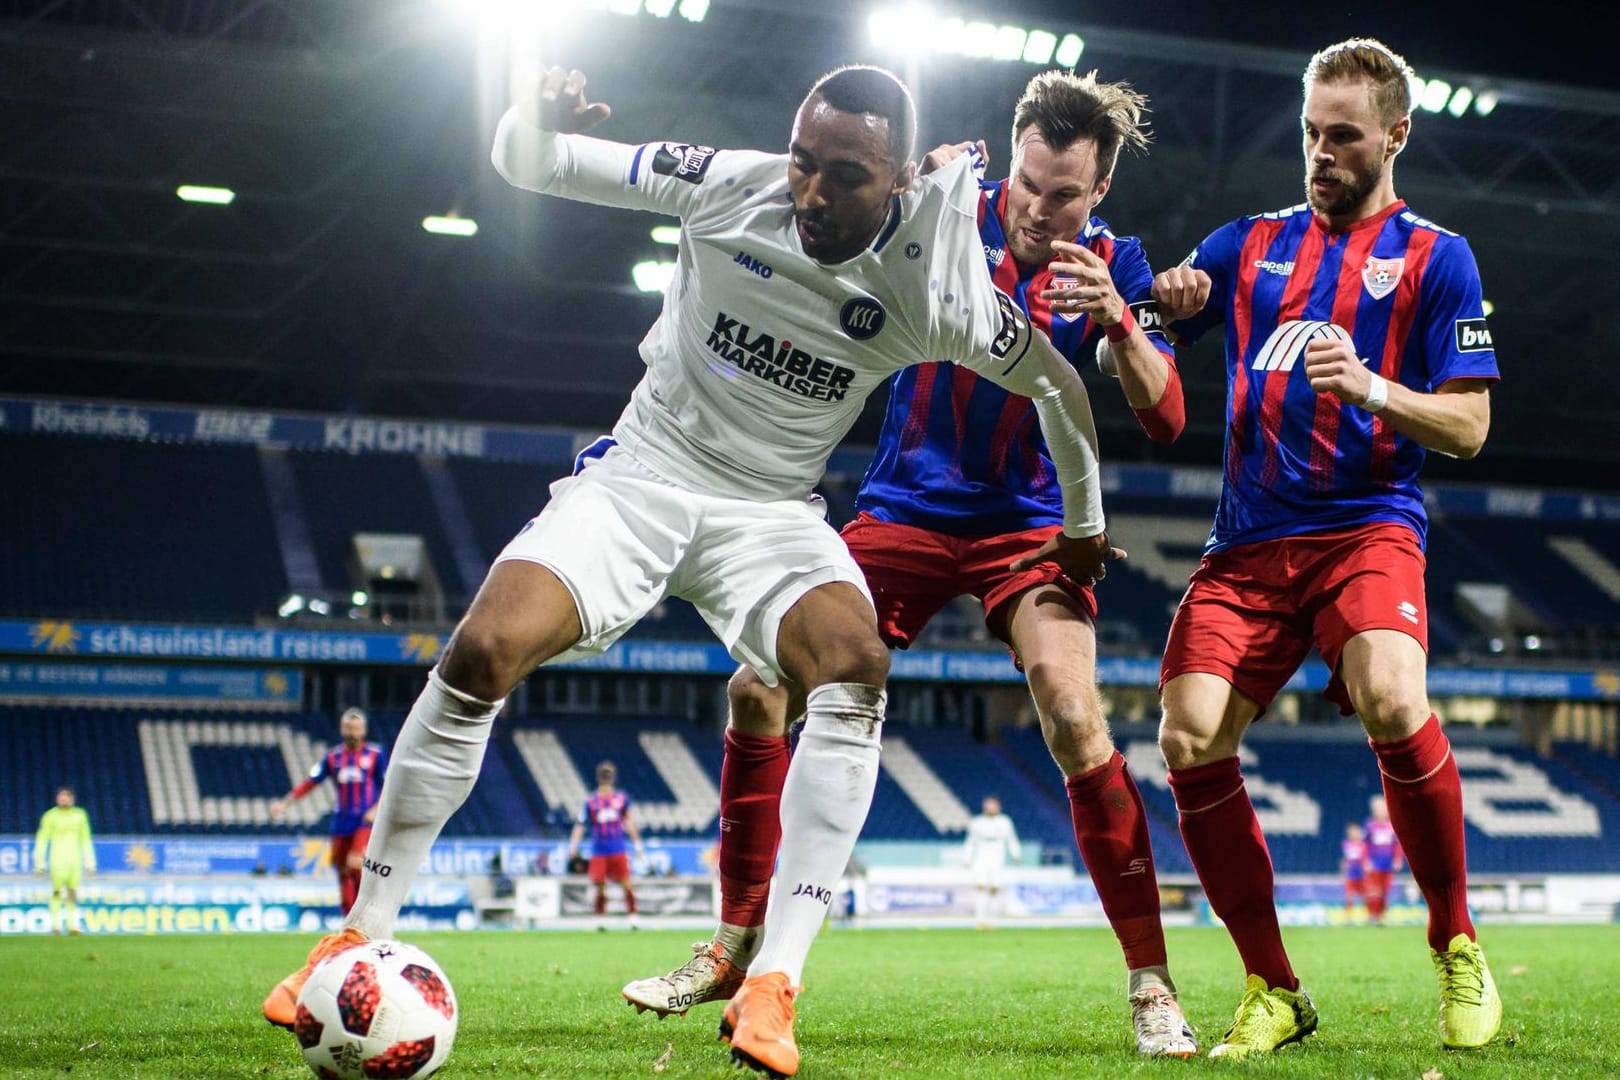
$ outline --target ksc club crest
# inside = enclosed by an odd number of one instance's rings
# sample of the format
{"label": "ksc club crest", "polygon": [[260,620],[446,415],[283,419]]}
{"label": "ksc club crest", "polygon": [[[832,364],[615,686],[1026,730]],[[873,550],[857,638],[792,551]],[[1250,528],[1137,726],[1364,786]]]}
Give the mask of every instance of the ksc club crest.
{"label": "ksc club crest", "polygon": [[848,336],[856,340],[867,340],[876,336],[882,329],[886,320],[886,312],[878,301],[869,297],[857,297],[846,302],[841,309],[839,318],[841,327]]}
{"label": "ksc club crest", "polygon": [[1404,268],[1405,258],[1390,259],[1369,258],[1363,268],[1362,277],[1367,292],[1376,300],[1381,300],[1393,291],[1400,281]]}

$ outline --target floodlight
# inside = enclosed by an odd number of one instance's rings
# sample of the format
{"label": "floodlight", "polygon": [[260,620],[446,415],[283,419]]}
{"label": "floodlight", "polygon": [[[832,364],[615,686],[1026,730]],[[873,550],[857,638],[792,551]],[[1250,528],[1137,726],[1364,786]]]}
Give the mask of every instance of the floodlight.
{"label": "floodlight", "polygon": [[331,608],[329,601],[316,597],[309,600],[308,605],[309,611],[314,614],[324,616],[330,614]]}
{"label": "floodlight", "polygon": [[176,194],[182,201],[220,205],[229,205],[234,201],[235,195],[234,191],[228,188],[188,184],[177,187]]}
{"label": "floodlight", "polygon": [[288,618],[303,610],[305,605],[305,599],[301,594],[294,593],[287,595],[276,611],[281,618]]}
{"label": "floodlight", "polygon": [[702,22],[710,6],[710,0],[680,0],[679,13],[686,20],[692,22]]}
{"label": "floodlight", "polygon": [[997,60],[1012,61],[1022,58],[1028,35],[1026,30],[1018,26],[1003,25],[996,30],[991,43],[991,57]]}
{"label": "floodlight", "polygon": [[652,227],[650,234],[651,238],[655,243],[674,246],[679,244],[681,231],[680,226],[672,225],[661,225]]}
{"label": "floodlight", "polygon": [[962,35],[963,52],[970,57],[990,58],[994,55],[995,39],[997,28],[994,24],[982,21],[967,22]]}
{"label": "floodlight", "polygon": [[1474,94],[1470,87],[1465,85],[1457,88],[1452,95],[1446,109],[1455,117],[1462,117],[1474,99]]}
{"label": "floodlight", "polygon": [[456,216],[427,216],[422,221],[422,228],[429,233],[465,237],[471,237],[477,233],[478,227],[475,220]]}
{"label": "floodlight", "polygon": [[645,0],[644,6],[647,13],[660,18],[667,18],[675,8],[675,0]]}
{"label": "floodlight", "polygon": [[1491,316],[1494,312],[1494,305],[1489,299],[1482,300],[1482,313],[1487,317]]}
{"label": "floodlight", "polygon": [[674,278],[675,263],[661,260],[650,260],[636,263],[632,268],[632,276],[635,286],[642,292],[665,292]]}
{"label": "floodlight", "polygon": [[1038,65],[1045,65],[1051,62],[1057,42],[1056,36],[1049,32],[1037,29],[1030,31],[1022,54],[1023,61]]}
{"label": "floodlight", "polygon": [[369,601],[369,597],[367,592],[363,590],[355,590],[351,596],[351,603],[357,607],[364,607]]}
{"label": "floodlight", "polygon": [[1452,86],[1444,80],[1438,79],[1432,79],[1427,82],[1420,104],[1424,110],[1436,114],[1444,108],[1452,93]]}
{"label": "floodlight", "polygon": [[1478,94],[1474,101],[1474,107],[1476,114],[1482,117],[1491,115],[1498,103],[1499,97],[1495,90],[1485,90]]}
{"label": "floodlight", "polygon": [[1072,67],[1077,64],[1084,50],[1084,40],[1079,35],[1071,33],[1064,36],[1058,45],[1053,58],[1058,65],[1065,67]]}

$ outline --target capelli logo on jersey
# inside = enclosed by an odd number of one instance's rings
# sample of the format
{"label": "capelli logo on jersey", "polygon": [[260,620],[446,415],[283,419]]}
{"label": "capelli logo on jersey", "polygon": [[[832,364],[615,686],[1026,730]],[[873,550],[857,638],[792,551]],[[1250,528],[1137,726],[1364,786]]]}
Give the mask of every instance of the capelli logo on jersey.
{"label": "capelli logo on jersey", "polygon": [[719,311],[705,345],[717,355],[740,370],[797,395],[814,400],[835,402],[845,400],[855,374],[852,369],[814,356],[793,346],[790,340],[780,340],[765,332],[758,332],[746,324]]}
{"label": "capelli logo on jersey", "polygon": [[1278,326],[1267,339],[1256,355],[1252,365],[1253,370],[1291,372],[1302,355],[1308,343],[1315,340],[1342,341],[1354,345],[1350,334],[1337,324],[1323,321],[1290,320]]}
{"label": "capelli logo on jersey", "polygon": [[985,244],[983,250],[986,258],[992,266],[998,266],[1004,261],[1006,254],[1004,249]]}
{"label": "capelli logo on jersey", "polygon": [[1252,266],[1267,273],[1282,276],[1290,276],[1295,268],[1295,261],[1280,262],[1269,260],[1256,260]]}

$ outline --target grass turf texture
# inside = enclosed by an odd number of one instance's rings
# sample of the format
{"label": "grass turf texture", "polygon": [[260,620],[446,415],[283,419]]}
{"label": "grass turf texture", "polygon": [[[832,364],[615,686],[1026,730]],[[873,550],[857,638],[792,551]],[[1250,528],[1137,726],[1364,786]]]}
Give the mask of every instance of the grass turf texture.
{"label": "grass turf texture", "polygon": [[[1113,1077],[1248,1073],[1271,1077],[1419,1078],[1436,1069],[1449,1080],[1478,1077],[1544,1080],[1620,1076],[1620,926],[1485,927],[1484,944],[1507,1009],[1503,1037],[1482,1052],[1448,1054],[1438,1046],[1436,983],[1420,930],[1408,928],[1290,929],[1291,955],[1322,1013],[1319,1034],[1266,1060],[1251,1063],[1144,1061],[1134,1056],[1119,950],[1107,930],[839,930],[823,933],[812,957],[797,1026],[806,1080],[851,1080],[869,1077]],[[8,1078],[309,1077],[291,1035],[267,1025],[257,1014],[263,993],[301,958],[312,939],[302,936],[7,938],[0,947],[0,1075]],[[637,1013],[618,996],[623,982],[670,968],[688,956],[689,933],[620,931],[608,934],[569,932],[411,935],[447,969],[463,1013],[455,1051],[439,1075],[449,1080],[477,1077],[738,1077],[715,1034],[721,1008],[713,1004],[662,1022]],[[1206,1050],[1226,1028],[1242,988],[1237,956],[1221,930],[1171,930],[1169,948],[1185,1009]]]}

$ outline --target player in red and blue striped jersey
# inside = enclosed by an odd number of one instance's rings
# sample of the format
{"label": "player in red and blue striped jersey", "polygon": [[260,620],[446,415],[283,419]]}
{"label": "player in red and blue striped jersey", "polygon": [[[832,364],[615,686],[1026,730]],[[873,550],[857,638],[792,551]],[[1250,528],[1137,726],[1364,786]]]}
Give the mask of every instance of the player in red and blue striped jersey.
{"label": "player in red and blue striped jersey", "polygon": [[630,814],[631,802],[629,795],[615,788],[616,768],[611,762],[603,761],[596,768],[597,788],[585,801],[571,833],[569,844],[569,859],[577,855],[587,828],[590,832],[591,848],[588,875],[595,888],[594,908],[597,917],[606,913],[606,882],[612,880],[622,888],[631,925],[635,927],[638,909],[632,886],[628,844],[632,842],[638,855],[642,853],[642,843],[638,829]]}
{"label": "player in red and blue striped jersey", "polygon": [[380,744],[366,742],[367,714],[355,707],[343,712],[340,721],[341,744],[326,752],[306,777],[270,807],[271,820],[279,820],[291,802],[303,798],[325,780],[332,780],[337,791],[331,825],[330,861],[339,878],[341,911],[347,915],[358,893],[364,857],[387,768],[387,752]]}
{"label": "player in red and blue striped jersey", "polygon": [[1351,821],[1346,827],[1346,836],[1341,842],[1341,860],[1340,871],[1344,886],[1345,908],[1347,914],[1353,913],[1357,905],[1365,903],[1365,888],[1367,871],[1368,845],[1362,825]]}
{"label": "player in red and blue striped jersey", "polygon": [[1158,276],[1153,293],[1174,319],[1171,331],[1189,341],[1224,321],[1229,390],[1224,483],[1213,532],[1172,624],[1161,673],[1164,719],[1160,734],[1187,848],[1214,910],[1234,938],[1249,979],[1232,1028],[1211,1056],[1262,1054],[1313,1032],[1317,1013],[1291,968],[1277,923],[1270,858],[1239,769],[1238,740],[1315,645],[1332,673],[1326,696],[1361,717],[1382,772],[1391,819],[1430,911],[1429,942],[1440,978],[1442,1043],[1455,1049],[1483,1045],[1500,1029],[1501,1007],[1467,912],[1464,834],[1458,768],[1426,694],[1425,517],[1418,475],[1428,449],[1467,459],[1479,452],[1489,427],[1489,389],[1498,376],[1475,261],[1464,239],[1415,214],[1395,194],[1391,170],[1411,131],[1410,67],[1379,42],[1354,38],[1318,52],[1305,69],[1302,119],[1308,204],[1236,220],[1208,236],[1183,265]]}
{"label": "player in red and blue striped jersey", "polygon": [[[1129,1000],[1139,1053],[1189,1057],[1197,1045],[1180,1011],[1167,964],[1151,845],[1141,797],[1099,711],[1094,675],[1096,602],[1090,581],[1072,581],[1053,566],[1020,557],[1050,541],[1060,529],[1062,498],[1031,399],[1010,394],[958,364],[938,362],[905,369],[894,376],[877,452],[857,496],[858,517],[841,531],[874,597],[879,630],[890,647],[907,648],[944,604],[963,594],[980,600],[989,629],[1008,644],[1027,675],[1049,747],[1066,779],[1076,840],[1126,957]],[[992,279],[1073,364],[1089,363],[1099,342],[1148,435],[1167,443],[1178,435],[1185,417],[1179,380],[1151,298],[1152,272],[1137,238],[1116,236],[1093,210],[1109,189],[1121,148],[1145,146],[1144,99],[1127,85],[1051,71],[1032,79],[1015,113],[1009,178],[983,183],[976,216]],[[769,688],[746,669],[733,678],[721,790],[721,923],[714,940],[671,974],[632,982],[622,992],[635,1005],[665,1014],[732,995],[754,950],[780,831],[777,806],[786,769],[788,720],[803,710],[796,694]],[[932,162],[984,149],[965,145],[936,149]]]}
{"label": "player in red and blue striped jersey", "polygon": [[1399,839],[1389,816],[1387,798],[1375,796],[1370,799],[1370,813],[1364,828],[1366,839],[1366,878],[1364,890],[1370,920],[1376,923],[1382,922],[1388,903],[1394,876],[1402,868],[1403,860]]}

